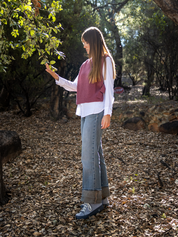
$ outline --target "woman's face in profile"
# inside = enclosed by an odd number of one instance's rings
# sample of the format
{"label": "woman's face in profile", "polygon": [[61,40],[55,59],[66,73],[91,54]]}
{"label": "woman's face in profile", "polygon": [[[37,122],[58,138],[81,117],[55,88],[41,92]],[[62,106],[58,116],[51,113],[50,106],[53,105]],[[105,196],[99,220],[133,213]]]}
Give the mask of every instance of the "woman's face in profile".
{"label": "woman's face in profile", "polygon": [[90,51],[90,44],[88,43],[84,40],[82,41],[84,48],[85,48],[88,55],[89,55]]}

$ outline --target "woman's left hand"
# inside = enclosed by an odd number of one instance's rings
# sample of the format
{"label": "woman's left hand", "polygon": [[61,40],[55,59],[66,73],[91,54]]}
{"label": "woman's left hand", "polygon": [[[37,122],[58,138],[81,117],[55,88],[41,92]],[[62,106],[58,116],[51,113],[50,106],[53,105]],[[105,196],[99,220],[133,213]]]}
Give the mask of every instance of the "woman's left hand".
{"label": "woman's left hand", "polygon": [[107,115],[103,116],[101,123],[101,129],[105,129],[109,127],[110,126],[110,122],[111,118],[110,115]]}

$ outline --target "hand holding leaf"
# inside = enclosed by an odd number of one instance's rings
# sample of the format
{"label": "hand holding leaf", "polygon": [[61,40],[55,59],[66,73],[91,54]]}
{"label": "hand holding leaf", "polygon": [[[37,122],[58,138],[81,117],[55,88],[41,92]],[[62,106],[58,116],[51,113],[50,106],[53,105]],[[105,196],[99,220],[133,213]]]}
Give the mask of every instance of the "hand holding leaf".
{"label": "hand holding leaf", "polygon": [[[58,74],[54,72],[54,71],[50,69],[50,67],[46,62],[46,70],[55,80],[59,80],[58,75]],[[54,69],[55,71],[55,68]]]}

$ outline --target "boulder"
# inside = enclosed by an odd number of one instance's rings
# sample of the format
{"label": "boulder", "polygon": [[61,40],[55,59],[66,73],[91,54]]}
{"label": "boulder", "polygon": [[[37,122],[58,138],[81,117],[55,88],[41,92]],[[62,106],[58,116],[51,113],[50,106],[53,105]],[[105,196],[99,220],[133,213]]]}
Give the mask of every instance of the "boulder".
{"label": "boulder", "polygon": [[174,135],[178,134],[178,120],[176,121],[170,121],[166,123],[160,125],[159,127],[159,131],[165,133],[172,134],[176,134]]}
{"label": "boulder", "polygon": [[122,125],[123,128],[133,130],[135,131],[145,129],[145,125],[146,125],[144,120],[142,118],[138,117],[134,117],[132,118],[131,118],[125,121]]}
{"label": "boulder", "polygon": [[153,132],[159,132],[159,128],[157,123],[150,123],[148,126],[148,130],[152,131]]}
{"label": "boulder", "polygon": [[7,203],[8,199],[5,186],[3,180],[3,176],[2,165],[8,161],[15,158],[16,157],[20,154],[22,150],[21,145],[21,141],[17,133],[13,131],[8,131],[0,130],[0,203],[1,205]]}
{"label": "boulder", "polygon": [[177,117],[175,113],[173,113],[169,115],[168,118],[169,121],[172,121],[177,119]]}

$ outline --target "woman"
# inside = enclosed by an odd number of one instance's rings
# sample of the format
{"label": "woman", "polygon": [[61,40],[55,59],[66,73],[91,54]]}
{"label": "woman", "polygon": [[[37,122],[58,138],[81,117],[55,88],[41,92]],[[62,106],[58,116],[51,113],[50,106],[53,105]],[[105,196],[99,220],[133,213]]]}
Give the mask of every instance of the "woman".
{"label": "woman", "polygon": [[81,117],[82,154],[83,175],[82,194],[81,199],[84,203],[80,212],[76,214],[76,219],[85,219],[101,211],[104,207],[104,206],[109,204],[108,199],[110,194],[108,184],[106,167],[102,151],[102,142],[101,144],[102,129],[106,129],[110,126],[110,122],[112,111],[112,107],[114,99],[113,95],[113,91],[115,75],[115,63],[107,47],[103,36],[100,30],[95,27],[90,27],[83,32],[81,39],[88,55],[89,55],[89,59],[84,62],[81,67],[77,78],[72,82],[61,77],[49,68],[48,64],[46,64],[46,71],[52,75],[56,81],[56,84],[69,91],[77,91],[77,97],[76,101],[77,105],[76,114]]}

